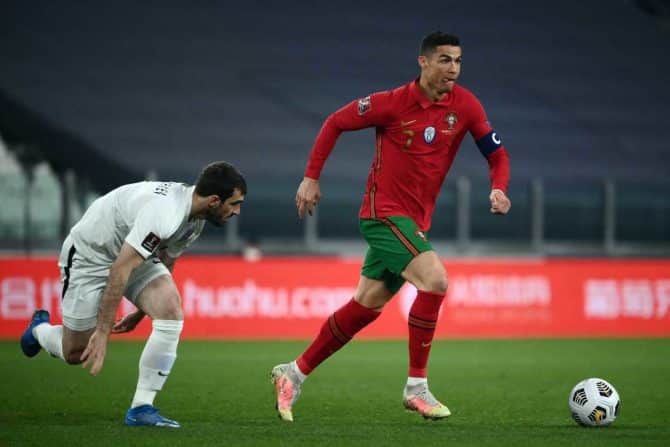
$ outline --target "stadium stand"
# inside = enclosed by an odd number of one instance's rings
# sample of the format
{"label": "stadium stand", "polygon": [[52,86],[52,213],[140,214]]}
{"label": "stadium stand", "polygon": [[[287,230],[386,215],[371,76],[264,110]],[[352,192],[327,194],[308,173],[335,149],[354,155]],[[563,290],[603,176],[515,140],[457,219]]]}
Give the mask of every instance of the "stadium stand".
{"label": "stadium stand", "polygon": [[21,239],[25,236],[26,228],[24,224],[26,216],[26,211],[25,206],[27,195],[27,181],[20,165],[12,153],[7,150],[6,146],[0,136],[0,202],[2,205],[2,212],[0,212],[0,240]]}
{"label": "stadium stand", "polygon": [[63,210],[63,201],[61,184],[47,162],[41,162],[34,167],[31,174],[32,180],[28,188],[29,204],[29,222],[28,231],[36,240],[51,240],[58,239],[61,234],[61,222]]}
{"label": "stadium stand", "polygon": [[[41,145],[60,137],[61,141],[45,154],[60,177],[70,167],[80,179],[88,177],[98,193],[144,177],[150,170],[162,179],[190,181],[205,162],[223,158],[236,164],[246,175],[251,188],[238,226],[242,236],[256,240],[299,237],[304,233],[291,204],[312,142],[323,119],[340,105],[375,90],[391,88],[412,79],[417,73],[415,59],[420,36],[436,28],[461,35],[465,59],[461,83],[480,96],[496,129],[501,133],[512,159],[514,211],[503,224],[486,214],[487,167],[472,141],[467,137],[445,186],[432,233],[438,238],[455,239],[456,188],[460,176],[472,179],[471,236],[476,239],[528,240],[532,213],[530,182],[540,178],[544,185],[545,237],[551,240],[603,240],[604,179],[613,181],[621,198],[616,227],[624,239],[635,240],[646,234],[657,241],[670,241],[667,168],[670,156],[663,132],[670,127],[670,94],[665,77],[670,29],[663,25],[662,2],[580,2],[484,1],[450,5],[427,0],[419,10],[378,2],[347,1],[309,4],[253,1],[238,4],[208,3],[196,7],[172,0],[160,6],[123,1],[101,7],[72,1],[30,3],[10,1],[0,21],[6,37],[0,40],[0,50],[4,55],[0,102],[12,111],[0,116],[0,125],[15,125],[17,115],[42,118]],[[372,154],[372,131],[343,135],[323,174],[324,200],[320,208],[318,234],[328,238],[357,238],[356,214]],[[657,217],[653,231],[646,231],[645,212]]]}

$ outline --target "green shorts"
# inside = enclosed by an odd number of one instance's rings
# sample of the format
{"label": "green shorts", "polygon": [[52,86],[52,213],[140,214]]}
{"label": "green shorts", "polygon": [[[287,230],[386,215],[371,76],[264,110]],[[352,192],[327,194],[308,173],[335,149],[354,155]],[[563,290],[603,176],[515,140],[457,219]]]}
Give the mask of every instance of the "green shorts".
{"label": "green shorts", "polygon": [[405,281],[401,274],[414,257],[423,252],[433,250],[424,233],[420,231],[415,223],[411,218],[400,216],[393,216],[373,219],[359,219],[360,230],[369,246],[361,272],[362,276],[372,279],[382,280],[390,291],[395,294],[401,288]]}

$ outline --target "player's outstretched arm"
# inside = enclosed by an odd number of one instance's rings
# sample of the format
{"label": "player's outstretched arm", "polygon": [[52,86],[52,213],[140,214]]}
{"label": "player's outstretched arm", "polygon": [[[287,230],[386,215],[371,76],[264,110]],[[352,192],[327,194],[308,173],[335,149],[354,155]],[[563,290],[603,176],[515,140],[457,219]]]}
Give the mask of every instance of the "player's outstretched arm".
{"label": "player's outstretched arm", "polygon": [[302,219],[304,217],[305,209],[311,216],[314,209],[320,200],[321,196],[319,181],[305,176],[298,188],[296,195],[296,205],[299,217]]}
{"label": "player's outstretched arm", "polygon": [[490,211],[494,214],[501,214],[503,215],[508,213],[511,207],[511,203],[510,199],[506,196],[505,192],[499,189],[493,189],[491,192],[489,197],[491,205]]}
{"label": "player's outstretched arm", "polygon": [[107,342],[113,326],[115,314],[127,284],[128,279],[132,271],[145,260],[135,249],[125,241],[117,258],[111,267],[107,283],[98,313],[96,328],[89,340],[88,344],[81,357],[84,368],[89,368],[91,375],[96,375],[101,371],[106,353]]}
{"label": "player's outstretched arm", "polygon": [[339,136],[342,132],[374,127],[381,127],[392,121],[394,116],[393,111],[392,91],[376,93],[352,102],[346,105],[330,115],[323,124],[316,138],[305,169],[304,178],[299,187],[296,196],[296,204],[300,218],[304,218],[305,210],[311,215],[320,198],[320,192],[318,180],[325,163],[334,147]]}

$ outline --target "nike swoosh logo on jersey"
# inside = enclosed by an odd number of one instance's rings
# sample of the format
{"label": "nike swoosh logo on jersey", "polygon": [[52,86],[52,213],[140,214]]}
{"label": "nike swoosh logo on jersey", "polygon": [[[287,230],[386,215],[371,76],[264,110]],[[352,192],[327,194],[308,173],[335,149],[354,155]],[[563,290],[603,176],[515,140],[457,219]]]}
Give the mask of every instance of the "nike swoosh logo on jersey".
{"label": "nike swoosh logo on jersey", "polygon": [[425,348],[425,347],[429,347],[430,346],[432,342],[425,343],[423,342],[422,341],[421,346]]}
{"label": "nike swoosh logo on jersey", "polygon": [[408,121],[402,121],[400,122],[401,126],[407,126],[412,124],[416,122],[418,120],[412,120]]}

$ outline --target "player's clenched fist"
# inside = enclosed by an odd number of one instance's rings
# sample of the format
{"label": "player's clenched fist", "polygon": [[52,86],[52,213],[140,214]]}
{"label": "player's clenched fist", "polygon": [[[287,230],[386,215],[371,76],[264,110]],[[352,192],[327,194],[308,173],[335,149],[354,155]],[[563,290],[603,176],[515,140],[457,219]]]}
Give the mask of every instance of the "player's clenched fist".
{"label": "player's clenched fist", "polygon": [[498,189],[493,189],[489,197],[491,205],[490,212],[496,214],[507,214],[511,207],[511,201],[502,190]]}

